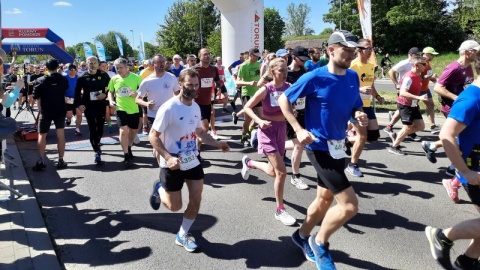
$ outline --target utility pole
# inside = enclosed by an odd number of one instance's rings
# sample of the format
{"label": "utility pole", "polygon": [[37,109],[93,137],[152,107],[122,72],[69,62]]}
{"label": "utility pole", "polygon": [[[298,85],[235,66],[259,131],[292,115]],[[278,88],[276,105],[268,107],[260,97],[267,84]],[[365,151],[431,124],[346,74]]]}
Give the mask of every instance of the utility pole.
{"label": "utility pole", "polygon": [[340,0],[340,5],[339,18],[340,22],[339,25],[340,29],[338,30],[342,30],[342,0]]}

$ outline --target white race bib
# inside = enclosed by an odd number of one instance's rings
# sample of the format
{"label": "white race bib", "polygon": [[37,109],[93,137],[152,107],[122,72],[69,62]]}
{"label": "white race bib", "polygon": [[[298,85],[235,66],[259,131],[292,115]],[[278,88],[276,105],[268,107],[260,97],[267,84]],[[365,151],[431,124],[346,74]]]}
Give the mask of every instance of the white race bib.
{"label": "white race bib", "polygon": [[91,101],[95,101],[99,100],[97,98],[97,96],[101,94],[101,91],[97,91],[93,92],[90,92],[90,99]]}
{"label": "white race bib", "polygon": [[281,93],[277,92],[279,91],[275,91],[270,93],[270,103],[271,107],[277,107],[279,106],[278,99]]}
{"label": "white race bib", "polygon": [[74,102],[74,98],[66,97],[65,96],[65,100],[66,104],[73,104]]}
{"label": "white race bib", "polygon": [[304,98],[298,98],[296,101],[295,109],[298,110],[306,109],[305,108],[305,103],[306,97],[302,97]]}
{"label": "white race bib", "polygon": [[213,85],[213,78],[202,78],[201,81],[201,86],[199,87],[203,88],[212,87]]}
{"label": "white race bib", "polygon": [[345,144],[345,140],[343,139],[341,140],[328,140],[327,142],[329,150],[329,152],[332,158],[337,159],[339,159],[347,157],[347,156],[344,150]]}
{"label": "white race bib", "polygon": [[412,104],[411,107],[417,107],[418,105],[418,100],[412,100]]}
{"label": "white race bib", "polygon": [[196,156],[195,155],[194,151],[190,151],[186,153],[180,153],[178,158],[179,158],[181,162],[180,165],[180,170],[185,171],[193,168],[199,165],[200,163]]}
{"label": "white race bib", "polygon": [[128,97],[130,95],[131,91],[129,87],[122,87],[118,89],[118,95],[121,97]]}

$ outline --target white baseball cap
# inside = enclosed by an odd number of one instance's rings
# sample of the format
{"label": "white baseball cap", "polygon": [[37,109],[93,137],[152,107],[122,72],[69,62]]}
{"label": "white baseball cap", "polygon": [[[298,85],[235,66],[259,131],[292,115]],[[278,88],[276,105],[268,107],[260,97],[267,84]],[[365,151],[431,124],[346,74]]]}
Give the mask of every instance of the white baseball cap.
{"label": "white baseball cap", "polygon": [[467,40],[463,42],[458,50],[475,50],[480,51],[480,44],[477,42],[473,40]]}

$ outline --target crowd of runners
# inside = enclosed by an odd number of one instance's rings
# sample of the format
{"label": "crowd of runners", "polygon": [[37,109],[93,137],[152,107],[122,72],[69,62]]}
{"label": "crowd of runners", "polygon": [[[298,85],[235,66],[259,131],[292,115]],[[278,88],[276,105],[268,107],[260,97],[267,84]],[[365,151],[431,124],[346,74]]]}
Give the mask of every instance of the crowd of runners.
{"label": "crowd of runners", "polygon": [[[13,110],[25,107],[38,108],[38,159],[33,169],[39,172],[46,167],[44,159],[47,134],[53,121],[56,130],[58,153],[57,169],[65,168],[65,127],[75,123],[75,136],[83,136],[80,127],[84,115],[88,126],[93,162],[103,166],[101,142],[105,126],[108,133],[113,133],[112,116],[116,116],[121,150],[127,167],[136,160],[132,148],[141,133],[147,134],[160,170],[159,179],[154,182],[150,202],[151,208],[158,210],[162,204],[170,211],[182,210],[182,186],[187,185],[189,198],[175,242],[191,253],[199,247],[189,231],[199,212],[203,189],[202,144],[212,145],[226,152],[231,149],[227,143],[219,140],[215,126],[215,104],[222,104],[221,114],[232,115],[233,125],[243,116],[239,143],[246,148],[255,147],[268,161],[258,161],[245,154],[241,161],[241,177],[247,181],[251,170],[258,169],[274,179],[275,209],[272,216],[286,226],[297,224],[296,218],[289,214],[284,204],[284,186],[287,181],[300,190],[308,189],[299,170],[304,151],[317,174],[317,192],[300,227],[292,235],[292,239],[308,260],[316,263],[318,269],[336,269],[329,251],[329,238],[358,212],[358,198],[345,173],[355,177],[364,176],[358,163],[366,143],[374,143],[380,138],[380,128],[375,115],[374,102],[381,104],[386,101],[377,91],[374,84],[376,68],[383,70],[390,63],[387,55],[378,67],[371,60],[373,49],[370,39],[358,39],[349,32],[343,30],[332,33],[326,46],[310,48],[299,47],[260,52],[256,47],[241,53],[239,59],[227,67],[223,66],[221,57],[213,58],[209,50],[203,47],[197,54],[167,56],[157,55],[139,64],[120,57],[110,64],[91,57],[80,63],[61,64],[55,59],[48,60],[45,65],[13,66],[4,79],[8,89],[21,88],[19,101],[13,105]],[[477,209],[480,205],[480,135],[480,78],[475,79],[474,72],[480,73],[480,44],[468,39],[459,46],[459,58],[447,66],[441,75],[433,74],[430,63],[438,53],[431,47],[409,49],[407,58],[393,66],[387,73],[397,90],[397,112],[391,112],[389,122],[382,130],[390,136],[391,144],[385,151],[403,157],[401,143],[406,139],[422,141],[416,133],[426,128],[418,103],[425,102],[430,133],[439,135],[439,141],[423,141],[417,145],[431,163],[436,163],[436,150],[442,146],[451,163],[446,172],[451,178],[442,182],[451,200],[458,202],[459,187],[463,186]],[[471,219],[444,230],[428,226],[425,230],[433,256],[444,269],[480,269],[480,219]],[[447,119],[442,129],[435,123],[434,104],[429,86],[430,82],[436,83],[434,89],[441,99],[441,110]],[[452,263],[448,253],[457,239],[473,239],[468,249]],[[230,101],[226,86],[227,72],[231,75],[237,90]],[[400,119],[402,128],[396,132],[393,127]],[[319,232],[312,233],[315,226],[321,223]],[[291,167],[292,174],[288,178],[286,166]],[[242,109],[237,108],[237,98],[241,99]],[[286,156],[286,150],[292,150],[290,158]]]}

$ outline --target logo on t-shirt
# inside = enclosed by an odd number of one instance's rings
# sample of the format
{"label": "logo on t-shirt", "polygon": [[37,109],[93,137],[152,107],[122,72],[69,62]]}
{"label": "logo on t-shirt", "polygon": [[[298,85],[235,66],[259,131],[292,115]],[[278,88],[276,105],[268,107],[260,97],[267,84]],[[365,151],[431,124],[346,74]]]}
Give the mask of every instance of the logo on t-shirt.
{"label": "logo on t-shirt", "polygon": [[170,84],[167,82],[166,81],[163,85],[164,88],[166,89],[170,88]]}

